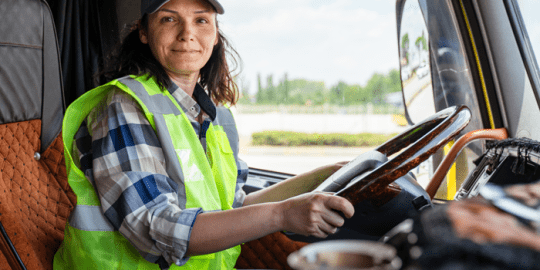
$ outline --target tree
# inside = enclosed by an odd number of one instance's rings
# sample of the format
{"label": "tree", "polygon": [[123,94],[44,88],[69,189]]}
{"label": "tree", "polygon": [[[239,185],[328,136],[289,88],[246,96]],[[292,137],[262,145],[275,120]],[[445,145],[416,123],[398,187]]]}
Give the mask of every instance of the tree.
{"label": "tree", "polygon": [[289,88],[288,75],[286,72],[284,75],[283,85],[282,83],[282,89],[281,93],[282,93],[281,101],[286,104],[288,103],[289,95]]}
{"label": "tree", "polygon": [[425,38],[425,34],[422,30],[422,35],[416,39],[415,44],[415,45],[418,49],[418,51],[422,50],[427,51],[428,49],[427,43],[427,39]]}
{"label": "tree", "polygon": [[275,104],[277,100],[276,99],[276,90],[274,86],[273,79],[273,75],[271,74],[267,76],[267,84],[265,92],[266,100],[267,103],[271,104]]}
{"label": "tree", "polygon": [[388,93],[399,92],[401,92],[402,87],[401,85],[401,81],[399,71],[396,69],[392,69],[387,76],[387,83]]}
{"label": "tree", "polygon": [[262,87],[261,78],[260,72],[259,74],[258,72],[257,77],[258,87],[256,95],[256,102],[259,104],[264,103],[264,91]]}
{"label": "tree", "polygon": [[407,65],[409,62],[409,42],[410,42],[408,33],[406,33],[402,36],[401,43],[401,51],[402,55],[401,57],[405,59],[405,63],[402,63],[402,65]]}
{"label": "tree", "polygon": [[345,93],[348,87],[349,87],[345,82],[341,81],[336,85],[334,86],[330,89],[329,97],[329,101],[331,104],[342,105],[342,106],[346,104],[345,101]]}
{"label": "tree", "polygon": [[386,93],[385,77],[382,74],[376,73],[368,80],[368,82],[366,86],[367,91],[371,94],[372,100],[375,103],[379,103],[383,101],[384,100],[384,96]]}
{"label": "tree", "polygon": [[384,102],[385,96],[389,93],[401,91],[401,81],[398,69],[393,69],[385,74],[377,73],[373,74],[364,87],[359,85],[349,85],[342,81],[328,89],[322,81],[310,81],[303,79],[297,79],[289,80],[287,72],[285,73],[282,80],[275,86],[272,75],[268,75],[266,87],[262,86],[260,73],[257,78],[258,84],[258,91],[256,96],[257,104],[292,104],[303,105],[308,102],[313,105],[321,105],[327,103],[339,105],[353,105],[371,103],[379,103]]}
{"label": "tree", "polygon": [[427,42],[425,37],[423,34],[422,36],[418,37],[415,42],[415,45],[419,53],[421,52],[421,50],[427,51],[428,50],[427,46]]}

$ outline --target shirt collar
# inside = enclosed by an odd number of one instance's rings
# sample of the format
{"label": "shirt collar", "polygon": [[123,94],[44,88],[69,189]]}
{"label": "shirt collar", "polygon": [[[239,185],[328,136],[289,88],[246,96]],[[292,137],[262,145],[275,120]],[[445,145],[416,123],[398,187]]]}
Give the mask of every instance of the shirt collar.
{"label": "shirt collar", "polygon": [[189,96],[179,87],[175,83],[171,83],[171,87],[168,89],[169,93],[175,97],[182,108],[186,113],[186,108],[191,108],[194,104],[198,104],[203,111],[209,116],[212,121],[214,121],[216,117],[216,107],[215,105],[202,86],[198,82],[196,85],[193,94],[193,98]]}

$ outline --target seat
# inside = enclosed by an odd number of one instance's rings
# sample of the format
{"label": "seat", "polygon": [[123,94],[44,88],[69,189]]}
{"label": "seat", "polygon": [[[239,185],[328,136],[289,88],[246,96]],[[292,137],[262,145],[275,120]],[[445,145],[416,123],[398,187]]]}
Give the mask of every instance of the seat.
{"label": "seat", "polygon": [[53,19],[47,3],[42,0],[0,0],[0,220],[5,230],[5,234],[0,235],[0,269],[20,269],[14,258],[14,252],[5,243],[11,243],[27,269],[52,269],[53,256],[63,239],[66,221],[77,200],[67,182],[61,135],[62,118],[65,107],[64,103],[57,43]]}
{"label": "seat", "polygon": [[283,232],[277,232],[248,242],[241,245],[241,253],[236,263],[235,268],[240,269],[293,269],[288,265],[287,260],[288,256],[292,253],[307,245],[309,243],[291,240]]}

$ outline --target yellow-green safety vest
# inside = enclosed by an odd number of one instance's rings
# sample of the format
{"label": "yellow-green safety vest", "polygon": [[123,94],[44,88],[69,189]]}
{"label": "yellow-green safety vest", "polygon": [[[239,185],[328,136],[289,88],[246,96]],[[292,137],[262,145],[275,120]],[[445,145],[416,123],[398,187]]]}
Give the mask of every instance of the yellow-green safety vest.
{"label": "yellow-green safety vest", "polygon": [[[166,169],[170,178],[179,184],[179,198],[187,198],[179,203],[182,209],[202,207],[204,211],[231,210],[234,199],[237,175],[237,166],[229,140],[237,140],[238,136],[232,115],[226,107],[217,107],[217,116],[208,129],[206,135],[207,148],[205,152],[190,122],[179,105],[169,92],[161,90],[154,78],[146,76],[127,76],[110,82],[87,92],[70,105],[66,112],[63,123],[63,139],[69,184],[77,197],[77,204],[66,225],[64,240],[54,258],[54,269],[159,269],[158,265],[149,262],[140,255],[131,243],[117,231],[113,227],[103,214],[99,200],[93,184],[75,164],[73,160],[73,142],[75,134],[92,109],[105,100],[109,91],[116,87],[126,92],[137,101],[156,133],[162,145],[166,161]],[[192,257],[181,268],[173,264],[170,269],[233,269],[240,252],[240,245],[220,252]]]}

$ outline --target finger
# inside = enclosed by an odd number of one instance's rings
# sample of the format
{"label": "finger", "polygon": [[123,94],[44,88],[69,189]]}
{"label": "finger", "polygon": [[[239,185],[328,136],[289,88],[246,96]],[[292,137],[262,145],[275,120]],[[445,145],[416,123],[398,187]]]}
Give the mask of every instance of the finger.
{"label": "finger", "polygon": [[327,238],[329,234],[324,232],[325,231],[319,230],[320,232],[312,236],[314,236],[320,238]]}
{"label": "finger", "polygon": [[537,198],[540,198],[540,184],[534,184],[529,187],[529,191],[532,195],[533,196]]}
{"label": "finger", "polygon": [[323,225],[321,224],[313,224],[313,227],[310,229],[304,234],[302,235],[308,236],[312,236],[320,238],[326,238],[331,231],[331,229],[323,227]]}
{"label": "finger", "polygon": [[346,199],[342,197],[334,196],[329,196],[325,202],[325,206],[331,209],[336,210],[343,213],[347,218],[351,218],[354,214],[354,208],[352,204]]}
{"label": "finger", "polygon": [[328,210],[326,211],[321,214],[321,216],[324,222],[328,223],[330,225],[334,228],[343,226],[343,225],[345,221],[343,217],[339,215],[339,213],[334,210],[330,209],[326,209]]}
{"label": "finger", "polygon": [[331,224],[325,223],[324,222],[319,224],[318,223],[318,227],[325,239],[328,235],[335,233],[337,230],[337,228],[333,226],[329,225]]}
{"label": "finger", "polygon": [[534,207],[538,205],[540,201],[539,200],[538,198],[531,198],[527,200],[525,200],[525,204],[529,206]]}

